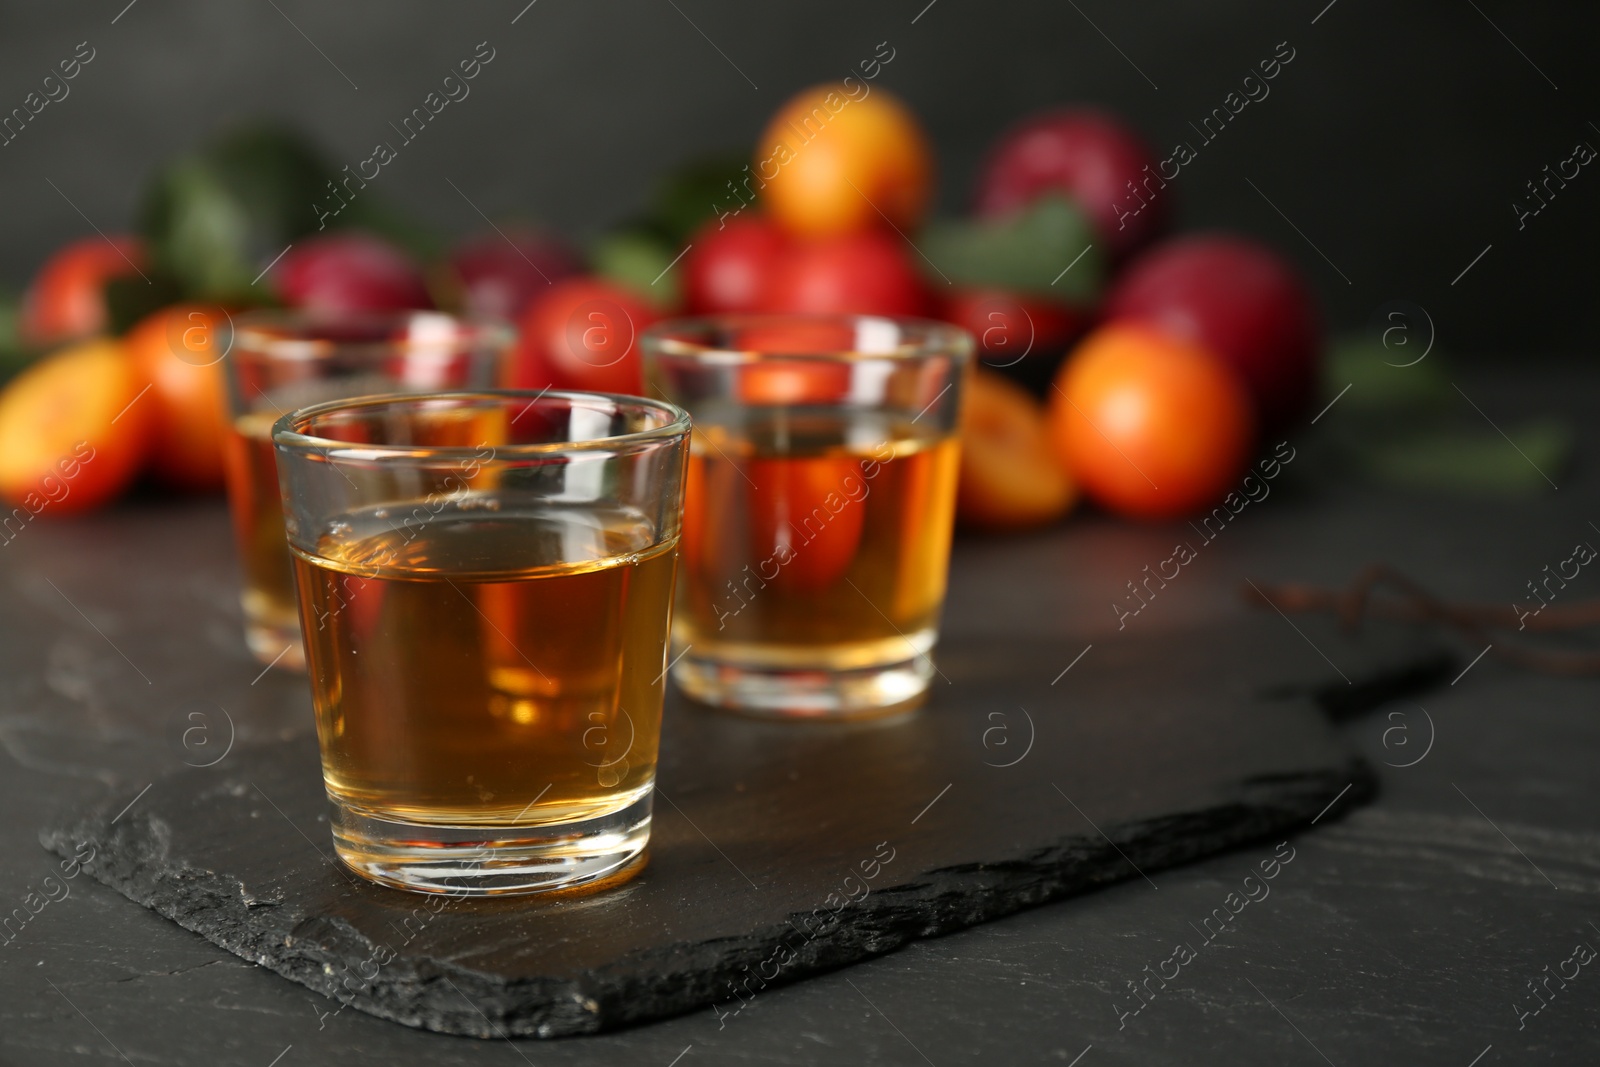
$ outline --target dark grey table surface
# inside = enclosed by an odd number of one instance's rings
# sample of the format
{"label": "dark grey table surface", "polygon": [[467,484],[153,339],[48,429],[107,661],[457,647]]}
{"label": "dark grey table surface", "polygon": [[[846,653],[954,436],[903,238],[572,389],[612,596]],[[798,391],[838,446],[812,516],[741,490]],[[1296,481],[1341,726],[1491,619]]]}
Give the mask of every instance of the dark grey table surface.
{"label": "dark grey table surface", "polygon": [[[1259,845],[1022,914],[768,993],[722,1025],[711,1011],[601,1037],[511,1045],[415,1032],[338,1005],[234,957],[84,877],[47,884],[58,863],[37,844],[37,830],[118,789],[137,788],[177,764],[215,759],[234,723],[239,744],[309,731],[308,698],[295,680],[259,672],[240,644],[224,513],[218,505],[147,502],[81,521],[32,524],[0,551],[0,914],[31,901],[38,911],[0,950],[0,1063],[243,1064],[644,1064],[1021,1063],[1447,1065],[1594,1061],[1600,1045],[1600,972],[1571,962],[1578,943],[1600,948],[1600,774],[1600,681],[1533,676],[1483,657],[1454,683],[1341,728],[1381,771],[1377,802],[1294,838],[1295,857],[1257,901],[1139,1006],[1128,987],[1172,966],[1165,961],[1274,849]],[[1460,383],[1495,421],[1556,410],[1580,428],[1580,455],[1552,489],[1510,504],[1317,481],[1251,506],[1128,626],[1194,632],[1247,610],[1237,595],[1242,578],[1343,583],[1360,564],[1387,559],[1449,596],[1508,603],[1595,532],[1599,375],[1575,362],[1536,368],[1461,370]],[[1080,517],[1057,531],[1014,539],[962,539],[954,560],[948,630],[1059,639],[1063,662],[1120,640],[1111,606],[1129,579],[1170,554],[1174,531]],[[1582,573],[1565,596],[1600,596],[1600,577]],[[1309,640],[1332,632],[1327,620],[1300,619]]]}

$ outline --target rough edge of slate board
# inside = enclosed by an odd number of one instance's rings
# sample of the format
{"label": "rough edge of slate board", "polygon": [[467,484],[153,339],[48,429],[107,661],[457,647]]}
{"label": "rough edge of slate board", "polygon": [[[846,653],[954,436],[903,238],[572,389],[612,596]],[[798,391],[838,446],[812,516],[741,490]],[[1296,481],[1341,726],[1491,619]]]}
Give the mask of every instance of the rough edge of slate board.
{"label": "rough edge of slate board", "polygon": [[[241,880],[202,869],[169,867],[167,825],[158,819],[131,819],[118,828],[106,821],[127,799],[118,797],[66,830],[41,831],[40,843],[63,857],[74,855],[77,842],[94,842],[97,856],[83,870],[125,896],[243,958],[364,1012],[409,1026],[472,1037],[534,1036],[543,1038],[594,1033],[666,1018],[727,1001],[728,982],[746,978],[793,928],[778,924],[739,936],[646,950],[623,957],[634,971],[653,974],[651,983],[619,982],[616,975],[593,971],[573,979],[535,978],[504,980],[443,960],[396,958],[358,996],[340,988],[337,966],[355,952],[368,956],[378,946],[341,919],[321,918],[318,937],[290,937],[301,921],[288,908],[251,909]],[[1377,779],[1366,762],[1353,755],[1341,771],[1248,778],[1231,789],[1232,796],[1201,810],[1103,827],[1121,846],[1095,834],[1073,835],[1024,857],[935,868],[875,891],[842,913],[840,921],[804,944],[768,986],[785,984],[890,952],[913,940],[946,934],[1132,877],[1174,866],[1306,825],[1342,796],[1339,815],[1375,796]],[[331,937],[343,942],[335,952],[319,948]],[[206,930],[188,917],[207,912]]]}

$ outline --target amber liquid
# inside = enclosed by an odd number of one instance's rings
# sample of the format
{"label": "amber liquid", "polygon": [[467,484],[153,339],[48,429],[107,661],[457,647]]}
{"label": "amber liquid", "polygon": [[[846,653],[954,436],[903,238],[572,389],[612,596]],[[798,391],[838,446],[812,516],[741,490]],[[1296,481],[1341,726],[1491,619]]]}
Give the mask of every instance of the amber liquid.
{"label": "amber liquid", "polygon": [[243,580],[242,601],[248,641],[258,658],[277,663],[281,666],[301,667],[305,663],[298,637],[299,623],[292,566],[287,542],[271,433],[275,412],[257,412],[238,417],[226,442],[230,505]]}
{"label": "amber liquid", "polygon": [[932,645],[945,589],[958,461],[957,440],[922,431],[911,421],[870,414],[777,409],[734,430],[715,425],[697,430],[692,441],[684,520],[684,576],[674,637],[700,657],[759,667],[844,670],[901,662],[925,654]]}
{"label": "amber liquid", "polygon": [[383,508],[345,515],[318,540],[315,554],[293,549],[326,783],[332,797],[357,811],[432,825],[536,825],[574,821],[619,810],[648,792],[655,774],[677,544],[658,542],[649,524],[629,510],[588,505],[521,509],[480,493],[455,502],[422,526],[396,530]]}

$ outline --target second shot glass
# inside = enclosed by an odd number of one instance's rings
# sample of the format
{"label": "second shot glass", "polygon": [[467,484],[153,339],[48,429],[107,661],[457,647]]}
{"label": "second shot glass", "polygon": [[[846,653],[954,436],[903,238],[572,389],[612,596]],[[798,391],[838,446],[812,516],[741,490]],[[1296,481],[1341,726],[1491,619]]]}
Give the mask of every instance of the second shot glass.
{"label": "second shot glass", "polygon": [[663,323],[644,333],[642,344],[650,388],[690,411],[694,419],[675,634],[674,680],[702,703],[780,718],[845,718],[905,711],[921,702],[935,672],[932,658],[945,591],[959,459],[958,418],[973,341],[962,329],[934,322],[862,316],[731,316]]}

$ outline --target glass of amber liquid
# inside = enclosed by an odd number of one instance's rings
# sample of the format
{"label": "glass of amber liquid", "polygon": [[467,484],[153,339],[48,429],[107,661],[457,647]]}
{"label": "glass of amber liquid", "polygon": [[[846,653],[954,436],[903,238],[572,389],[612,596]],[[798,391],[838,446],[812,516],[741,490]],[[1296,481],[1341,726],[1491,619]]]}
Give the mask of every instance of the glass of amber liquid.
{"label": "glass of amber liquid", "polygon": [[504,328],[432,312],[336,316],[267,311],[247,314],[235,320],[224,358],[231,429],[225,439],[228,490],[243,581],[241,597],[247,645],[261,663],[302,670],[304,661],[289,552],[286,546],[271,435],[273,423],[288,412],[322,401],[379,393],[490,388],[500,383],[500,363],[511,338]]}
{"label": "glass of amber liquid", "polygon": [[287,415],[273,430],[336,852],[367,878],[398,887],[460,895],[541,891],[621,877],[637,869],[649,836],[687,455],[688,415],[672,405],[635,398],[549,391],[380,396],[321,404]]}
{"label": "glass of amber liquid", "polygon": [[859,316],[730,316],[659,324],[641,338],[650,388],[692,412],[694,422],[684,518],[683,567],[674,626],[673,677],[688,695],[710,705],[781,718],[846,718],[906,711],[922,702],[935,671],[932,656],[945,589],[958,465],[957,419],[973,345],[966,332],[940,323]]}

